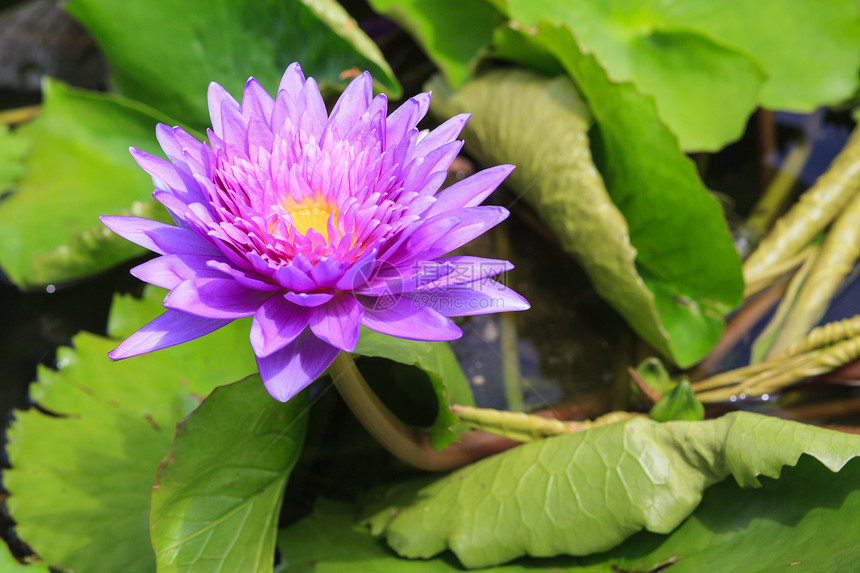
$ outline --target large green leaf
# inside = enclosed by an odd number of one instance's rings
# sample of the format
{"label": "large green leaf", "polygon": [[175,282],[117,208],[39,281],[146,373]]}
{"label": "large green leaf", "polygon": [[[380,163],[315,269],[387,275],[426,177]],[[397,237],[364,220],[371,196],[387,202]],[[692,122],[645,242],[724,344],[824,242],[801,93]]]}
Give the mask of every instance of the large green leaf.
{"label": "large green leaf", "polygon": [[714,345],[722,329],[721,310],[740,301],[743,286],[740,265],[717,202],[705,192],[690,161],[682,155],[673,136],[659,121],[650,98],[640,95],[631,85],[610,83],[601,68],[591,59],[581,55],[572,39],[566,44],[542,29],[537,39],[558,50],[563,63],[574,73],[597,121],[600,137],[593,143],[603,160],[603,181],[593,166],[586,133],[591,123],[588,111],[567,79],[548,79],[518,70],[495,71],[470,82],[453,95],[440,83],[435,81],[432,108],[440,117],[463,111],[474,111],[466,132],[466,148],[486,164],[509,162],[518,166],[506,183],[537,209],[568,252],[572,253],[589,273],[598,293],[614,306],[646,341],[683,367],[696,362]]}
{"label": "large green leaf", "polygon": [[654,96],[661,116],[680,139],[683,149],[715,150],[741,135],[750,112],[761,102],[764,106],[808,111],[823,104],[839,102],[851,96],[857,85],[856,71],[860,63],[860,24],[857,7],[851,0],[836,0],[824,3],[817,0],[742,0],[729,5],[703,0],[643,1],[639,0],[566,2],[562,0],[507,0],[508,14],[520,25],[535,25],[541,20],[570,27],[579,38],[585,51],[595,55],[615,81],[633,81],[640,90]]}
{"label": "large green leaf", "polygon": [[[760,489],[741,489],[731,479],[708,488],[697,510],[669,536],[646,532],[636,534],[612,551],[582,558],[523,559],[508,565],[480,570],[485,573],[517,573],[540,570],[562,573],[605,573],[657,571],[670,564],[672,573],[697,573],[703,571],[742,571],[749,573],[781,571],[794,565],[817,571],[854,571],[860,562],[856,528],[847,525],[855,523],[860,506],[860,460],[852,460],[838,473],[833,473],[808,456],[803,456],[795,468],[784,468],[778,481],[763,478],[764,487]],[[313,514],[279,534],[278,542],[283,564],[278,571],[285,573],[347,573],[367,571],[418,573],[463,571],[446,555],[430,560],[407,560],[394,555],[355,523],[356,516],[353,506],[323,500],[318,502]]]}
{"label": "large green leaf", "polygon": [[397,557],[378,540],[369,535],[366,528],[356,525],[356,510],[353,504],[341,503],[319,498],[315,504],[314,511],[311,515],[279,533],[277,541],[282,564],[275,570],[280,573],[420,573],[446,572],[461,569],[452,565],[451,560],[408,560]]}
{"label": "large green leaf", "polygon": [[[653,22],[694,30],[725,45],[732,46],[749,54],[761,64],[768,76],[760,97],[761,104],[769,108],[810,111],[822,105],[838,103],[852,96],[858,86],[857,70],[860,65],[860,6],[853,0],[737,0],[727,4],[705,0],[675,0],[668,2],[654,0],[649,8],[654,12]],[[631,5],[640,3],[628,0]]]}
{"label": "large green leaf", "polygon": [[[44,105],[39,118],[18,128],[14,134],[0,135],[0,173],[4,177],[12,170],[19,169],[11,195],[0,201],[0,264],[11,280],[24,288],[81,278],[143,253],[143,249],[110,233],[97,221],[100,214],[133,214],[166,218],[166,211],[150,199],[153,187],[150,177],[137,166],[127,151],[131,144],[154,154],[158,149],[154,131],[155,123],[167,120],[146,107],[121,97],[72,89],[56,81],[46,80],[44,84]],[[24,144],[30,149],[22,165],[14,161]],[[11,177],[1,183],[12,183]]]}
{"label": "large green leaf", "polygon": [[249,76],[255,76],[267,90],[274,91],[285,68],[294,61],[300,62],[306,74],[314,76],[323,89],[344,85],[353,68],[370,71],[383,89],[396,96],[401,91],[397,81],[378,48],[335,0],[269,0],[254,2],[239,0],[140,0],[132,2],[117,2],[113,0],[71,0],[66,7],[91,33],[104,53],[111,68],[112,85],[117,91],[160,109],[195,127],[204,128],[209,124],[206,91],[210,81],[215,81],[237,96]]}
{"label": "large green leaf", "polygon": [[643,418],[534,442],[481,461],[425,486],[400,486],[388,500],[382,500],[368,521],[374,532],[384,534],[389,544],[402,556],[428,558],[450,548],[467,567],[489,566],[522,556],[587,555],[612,548],[643,528],[656,533],[669,533],[696,509],[705,488],[732,474],[741,486],[760,486],[757,476],[778,477],[783,465],[795,465],[803,453],[813,456],[832,471],[837,471],[850,459],[860,453],[860,437],[739,411],[714,421],[657,423]]}
{"label": "large green leaf", "polygon": [[178,424],[173,447],[159,470],[157,481],[152,490],[150,522],[151,535],[159,572],[206,572],[231,571],[271,573],[273,564],[278,517],[287,480],[301,450],[307,423],[307,392],[301,393],[285,404],[272,400],[257,374],[239,382],[215,389],[192,414]]}
{"label": "large green leaf", "polygon": [[23,160],[27,153],[29,146],[26,140],[10,135],[9,128],[4,125],[0,125],[0,198],[7,191],[12,188],[25,172],[23,164]]}
{"label": "large green leaf", "polygon": [[642,92],[653,95],[661,117],[678,137],[683,148],[693,150],[716,150],[743,134],[748,115],[755,109],[765,76],[757,64],[745,54],[685,28],[654,21],[655,8],[641,3],[611,3],[598,1],[562,2],[555,0],[509,0],[508,6],[511,17],[520,24],[535,25],[541,20],[567,25],[575,31],[585,50],[595,54],[615,81],[633,81]]}
{"label": "large green leaf", "polygon": [[[59,418],[34,409],[18,413],[9,433],[8,451],[13,468],[4,473],[4,484],[11,494],[7,506],[18,524],[17,531],[49,565],[72,568],[79,573],[113,571],[152,573],[155,563],[148,532],[149,493],[159,464],[170,447],[175,423],[194,408],[216,385],[234,381],[256,370],[247,339],[247,322],[236,322],[202,339],[147,355],[111,363],[106,354],[118,341],[82,332],[73,339],[74,349],[61,348],[58,353],[59,372],[42,367],[31,393],[34,402]],[[155,292],[142,314],[152,314],[160,293]],[[122,306],[137,306],[126,299]]]}
{"label": "large green leaf", "polygon": [[431,446],[439,450],[457,440],[457,429],[465,431],[466,427],[456,428],[458,420],[449,409],[449,404],[474,405],[474,400],[468,382],[459,365],[453,352],[447,342],[418,341],[396,338],[363,328],[355,353],[362,356],[386,358],[404,364],[416,366],[427,374],[433,387],[438,406],[438,411],[430,433]]}
{"label": "large green leaf", "polygon": [[49,573],[48,567],[43,563],[38,563],[30,565],[24,565],[15,560],[5,543],[0,543],[0,573]]}
{"label": "large green leaf", "polygon": [[436,0],[369,0],[374,9],[395,21],[418,41],[427,54],[439,67],[452,86],[459,87],[474,70],[484,49],[492,40],[494,19],[500,14],[484,0],[461,0],[457,2],[440,2]]}

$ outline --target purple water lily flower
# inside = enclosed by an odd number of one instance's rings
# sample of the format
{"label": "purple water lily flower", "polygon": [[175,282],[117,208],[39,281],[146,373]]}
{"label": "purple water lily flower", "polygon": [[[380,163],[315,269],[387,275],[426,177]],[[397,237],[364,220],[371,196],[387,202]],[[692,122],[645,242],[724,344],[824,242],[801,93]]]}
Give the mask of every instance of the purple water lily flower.
{"label": "purple water lily flower", "polygon": [[274,100],[253,77],[246,82],[241,106],[218,83],[209,84],[208,101],[213,129],[208,132],[208,144],[200,142],[181,129],[160,124],[155,131],[168,160],[131,148],[132,157],[153,177],[155,199],[166,207],[176,225],[135,217],[101,216],[102,223],[119,235],[160,255],[132,269],[132,275],[169,291],[162,302],[167,311],[128,338],[109,354],[112,359],[126,358],[189,341],[223,327],[235,319],[253,316],[249,337],[262,380],[274,399],[286,401],[321,374],[341,351],[354,351],[361,325],[384,334],[416,340],[453,340],[463,333],[448,317],[529,308],[523,297],[489,278],[512,268],[510,262],[464,256],[442,257],[504,220],[509,212],[500,206],[478,206],[514,169],[506,164],[481,171],[437,193],[463,143],[456,140],[469,115],[458,115],[428,133],[415,128],[428,110],[430,94],[419,94],[388,115],[385,95],[373,96],[370,75],[366,72],[350,83],[329,116],[317,86],[295,63],[285,71]]}

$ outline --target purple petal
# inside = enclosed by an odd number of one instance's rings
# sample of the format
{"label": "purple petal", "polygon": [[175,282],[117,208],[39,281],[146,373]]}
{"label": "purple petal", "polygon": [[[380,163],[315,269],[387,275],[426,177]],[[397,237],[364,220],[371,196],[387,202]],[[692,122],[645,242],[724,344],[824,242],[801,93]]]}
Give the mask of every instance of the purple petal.
{"label": "purple petal", "polygon": [[351,82],[342,93],[334,107],[330,116],[325,131],[326,137],[330,132],[340,137],[346,136],[368,108],[373,97],[372,88],[372,80],[370,74],[365,71]]}
{"label": "purple petal", "polygon": [[341,293],[326,305],[315,308],[310,320],[310,328],[317,337],[337,348],[350,353],[354,350],[359,337],[360,325],[363,309],[360,303],[350,293]]}
{"label": "purple petal", "polygon": [[415,152],[416,156],[423,156],[434,149],[442,146],[456,139],[472,115],[468,113],[464,113],[455,116],[449,119],[430,132],[420,140],[416,146]]}
{"label": "purple petal", "polygon": [[389,297],[382,297],[375,299],[362,297],[365,310],[361,322],[364,326],[381,333],[401,338],[416,340],[454,340],[463,335],[461,329],[447,318],[443,316],[431,308],[421,305],[407,298],[401,298],[392,302]]}
{"label": "purple petal", "polygon": [[414,264],[423,272],[417,273],[412,278],[413,291],[439,288],[477,281],[506,272],[514,268],[510,261],[468,256],[452,256],[438,259],[434,261],[423,261]]}
{"label": "purple petal", "polygon": [[131,357],[180,344],[197,338],[210,333],[230,323],[231,320],[219,319],[215,320],[191,315],[178,311],[168,310],[133,334],[108,354],[113,361]]}
{"label": "purple petal", "polygon": [[249,119],[253,117],[263,118],[267,124],[271,121],[272,112],[274,104],[274,100],[254,77],[248,79],[244,87],[242,102],[241,101],[243,115]]}
{"label": "purple petal", "polygon": [[260,375],[269,394],[278,401],[285,402],[291,398],[323,373],[332,362],[338,353],[338,349],[318,339],[311,333],[310,329],[306,329],[296,340],[279,351],[265,357],[257,357],[257,364]]}
{"label": "purple petal", "polygon": [[[118,235],[136,244],[159,254],[166,254],[168,253],[153,240],[152,233],[158,233],[177,229],[177,227],[156,221],[139,217],[123,216],[100,216],[99,220],[112,231]],[[193,234],[190,230],[185,232]]]}
{"label": "purple petal", "polygon": [[333,286],[337,281],[343,277],[347,269],[347,265],[333,257],[323,257],[310,271],[309,275],[318,287],[328,288]]}
{"label": "purple petal", "polygon": [[277,291],[282,290],[279,285],[275,285],[261,279],[260,275],[253,275],[243,270],[237,269],[226,260],[210,260],[205,264],[212,269],[222,273],[218,275],[221,279],[225,275],[231,277],[241,285],[251,290],[264,291]]}
{"label": "purple petal", "polygon": [[283,75],[278,88],[278,92],[285,91],[292,100],[296,100],[306,80],[299,64],[297,63],[293,63],[288,67]]}
{"label": "purple petal", "polygon": [[214,269],[206,267],[211,257],[189,255],[163,255],[150,260],[131,269],[130,274],[143,281],[168,290],[175,288],[183,281],[195,278],[223,278],[224,274]]}
{"label": "purple petal", "polygon": [[[405,241],[396,248],[396,253],[385,253],[385,257],[393,266],[401,266],[401,262],[411,259],[416,259],[454,229],[461,223],[461,219],[455,215],[437,217],[433,219],[424,221],[415,229],[411,231],[407,229],[404,233],[410,233]],[[421,259],[432,259],[436,256],[428,256]]]}
{"label": "purple petal", "polygon": [[129,151],[136,163],[153,178],[153,183],[155,188],[167,191],[171,189],[184,189],[185,185],[182,179],[179,175],[175,166],[169,162],[134,147],[130,147]]}
{"label": "purple petal", "polygon": [[337,290],[352,290],[366,283],[368,279],[372,276],[376,262],[377,249],[374,248],[363,255],[353,262],[350,268],[335,284],[333,288]]}
{"label": "purple petal", "polygon": [[234,319],[253,315],[272,293],[252,290],[241,285],[233,279],[221,278],[201,278],[183,281],[166,295],[163,302],[164,307],[208,318],[221,318]]}
{"label": "purple petal", "polygon": [[224,135],[220,135],[228,145],[234,145],[239,149],[243,151],[247,151],[246,146],[247,141],[248,121],[242,114],[240,108],[234,106],[235,102],[222,101],[221,118],[221,131]]}
{"label": "purple petal", "polygon": [[410,129],[415,128],[418,123],[424,116],[429,108],[430,96],[428,93],[421,93],[409,99],[388,116],[386,126],[386,136],[389,144],[397,144],[402,140]]}
{"label": "purple petal", "polygon": [[328,302],[334,297],[334,292],[307,293],[297,292],[288,292],[283,296],[286,300],[300,306],[311,307],[319,306]]}
{"label": "purple petal", "polygon": [[443,316],[466,316],[491,313],[525,310],[530,307],[529,303],[521,296],[512,290],[491,279],[483,279],[472,283],[449,286],[439,289],[430,289],[403,295],[421,306],[432,308]]}
{"label": "purple petal", "polygon": [[292,264],[288,264],[279,268],[273,272],[272,277],[275,280],[287,290],[302,292],[312,290],[316,287],[316,283],[304,272],[296,265]]}
{"label": "purple petal", "polygon": [[[437,241],[428,246],[425,240],[421,246],[423,250],[415,249],[410,252],[400,249],[404,260],[423,260],[432,259],[448,253],[462,246],[482,234],[508,217],[509,213],[506,208],[487,205],[456,210],[437,216],[446,221],[451,217],[456,217],[460,220],[458,224],[445,234],[438,237]],[[392,264],[401,264],[396,262],[392,258]]]}
{"label": "purple petal", "polygon": [[488,197],[516,167],[512,165],[499,165],[479,172],[456,183],[443,190],[436,195],[436,201],[424,215],[428,217],[460,208],[478,206]]}
{"label": "purple petal", "polygon": [[302,112],[298,122],[301,128],[315,137],[320,141],[328,119],[327,110],[315,80],[309,77],[304,84],[298,98],[298,107]]}
{"label": "purple petal", "polygon": [[221,253],[212,245],[196,233],[190,230],[168,225],[166,227],[149,232],[154,243],[167,254],[182,254],[197,255],[215,257],[220,257]]}
{"label": "purple petal", "polygon": [[291,304],[281,297],[273,296],[262,305],[255,314],[250,331],[250,342],[256,356],[261,357],[266,357],[286,346],[298,337],[308,324],[311,316],[311,309]]}
{"label": "purple petal", "polygon": [[221,85],[212,81],[209,85],[207,96],[212,129],[219,138],[225,139],[222,128],[222,121],[223,105],[227,105],[235,111],[240,113],[240,107],[238,103]]}

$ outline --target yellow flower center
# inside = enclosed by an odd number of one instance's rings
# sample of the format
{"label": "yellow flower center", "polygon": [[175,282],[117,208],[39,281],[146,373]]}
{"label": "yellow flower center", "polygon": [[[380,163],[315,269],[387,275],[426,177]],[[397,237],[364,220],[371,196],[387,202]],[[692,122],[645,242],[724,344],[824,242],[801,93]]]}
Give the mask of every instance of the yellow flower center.
{"label": "yellow flower center", "polygon": [[337,220],[337,210],[331,205],[321,196],[316,197],[304,199],[301,203],[292,205],[286,209],[292,218],[292,225],[300,234],[305,235],[311,229],[322,235],[326,242],[329,242],[328,231],[328,221],[333,212],[335,213],[335,224]]}

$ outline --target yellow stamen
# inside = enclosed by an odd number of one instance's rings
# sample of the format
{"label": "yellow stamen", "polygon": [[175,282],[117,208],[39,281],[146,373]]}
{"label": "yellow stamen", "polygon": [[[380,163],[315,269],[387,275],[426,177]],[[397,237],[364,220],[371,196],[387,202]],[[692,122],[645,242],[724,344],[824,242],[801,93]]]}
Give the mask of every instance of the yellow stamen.
{"label": "yellow stamen", "polygon": [[306,198],[300,203],[289,206],[287,209],[292,219],[292,225],[300,234],[305,235],[311,229],[323,236],[326,242],[329,242],[328,231],[328,220],[334,211],[336,223],[337,213],[336,209],[320,196],[313,198]]}

